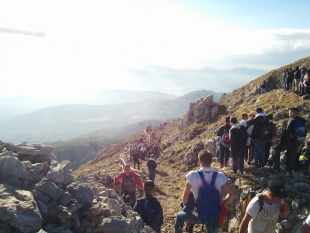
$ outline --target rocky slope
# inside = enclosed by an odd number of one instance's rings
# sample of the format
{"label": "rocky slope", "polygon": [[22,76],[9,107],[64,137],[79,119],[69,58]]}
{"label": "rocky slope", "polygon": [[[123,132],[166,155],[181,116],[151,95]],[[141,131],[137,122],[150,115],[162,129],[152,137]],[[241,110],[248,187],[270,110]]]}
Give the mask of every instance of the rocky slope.
{"label": "rocky slope", "polygon": [[[174,216],[178,210],[185,181],[184,175],[189,171],[193,169],[197,169],[197,152],[203,148],[209,148],[215,155],[216,145],[216,137],[215,133],[226,115],[235,116],[240,120],[242,112],[253,113],[256,107],[262,107],[266,113],[273,113],[275,117],[275,122],[278,128],[278,133],[281,134],[283,125],[288,117],[288,107],[297,107],[301,109],[301,115],[308,120],[310,116],[310,107],[308,100],[304,100],[293,92],[290,92],[280,89],[280,80],[283,69],[297,66],[310,65],[310,58],[306,58],[272,71],[253,81],[230,94],[224,95],[217,103],[218,109],[217,113],[214,113],[214,118],[207,118],[202,120],[198,117],[193,120],[191,117],[201,115],[194,113],[193,108],[199,108],[202,99],[196,102],[183,117],[183,119],[171,121],[165,127],[155,131],[155,136],[161,139],[161,144],[163,149],[161,158],[158,160],[159,166],[156,182],[158,189],[156,193],[157,198],[163,203],[165,214],[165,232],[172,232]],[[232,174],[231,170],[223,171],[230,179],[230,183],[233,184],[240,195],[240,200],[236,201],[231,205],[228,217],[223,228],[223,232],[235,232],[242,217],[240,209],[240,201],[245,194],[250,189],[257,189],[266,187],[266,180],[282,180],[290,191],[291,215],[286,219],[280,219],[277,232],[298,232],[297,228],[300,227],[302,221],[307,215],[309,211],[310,198],[309,185],[305,178],[294,172],[292,179],[284,178],[283,169],[281,173],[274,173],[272,169],[266,168],[258,170],[249,166],[245,170],[245,174],[241,176]],[[109,170],[112,177],[120,171],[116,162],[122,153],[123,148],[127,143],[135,141],[137,137],[128,137],[126,140],[109,148],[91,161],[87,163],[77,170],[75,174],[85,174],[88,172],[95,172],[101,169]],[[259,86],[264,79],[267,79],[268,83],[267,93],[260,95]],[[146,167],[143,163],[142,170],[146,173]],[[179,127],[186,122],[186,127]],[[216,157],[214,167],[217,168]],[[214,104],[209,110],[215,107]]]}

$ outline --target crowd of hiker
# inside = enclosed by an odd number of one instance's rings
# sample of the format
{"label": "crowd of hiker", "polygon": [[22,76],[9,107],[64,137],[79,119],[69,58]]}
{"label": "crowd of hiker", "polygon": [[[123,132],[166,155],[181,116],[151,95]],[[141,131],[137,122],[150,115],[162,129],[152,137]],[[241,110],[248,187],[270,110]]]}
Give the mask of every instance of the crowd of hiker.
{"label": "crowd of hiker", "polygon": [[[186,181],[182,197],[182,210],[176,214],[174,233],[182,233],[186,223],[186,232],[193,232],[193,225],[200,224],[206,227],[206,233],[218,233],[228,212],[229,204],[238,197],[234,189],[228,182],[227,177],[220,170],[231,169],[235,175],[239,171],[242,176],[245,166],[254,166],[258,168],[267,167],[275,172],[280,172],[281,169],[285,170],[285,176],[290,177],[293,171],[308,175],[309,171],[310,151],[310,141],[305,140],[307,135],[306,120],[300,116],[297,108],[288,109],[289,119],[280,134],[273,122],[273,114],[265,114],[262,108],[256,108],[255,114],[243,113],[240,118],[226,116],[224,124],[219,127],[216,133],[219,138],[219,158],[220,166],[218,171],[211,165],[213,155],[206,149],[199,151],[198,156],[199,170],[191,171],[185,175]],[[157,232],[160,232],[163,221],[163,211],[159,202],[153,195],[155,175],[156,163],[157,157],[154,150],[154,143],[139,141],[130,145],[131,157],[135,165],[134,155],[139,153],[139,158],[143,158],[142,154],[146,152],[142,148],[152,148],[146,151],[151,151],[147,165],[149,169],[149,179],[143,184],[141,178],[127,164],[124,171],[114,179],[115,186],[118,180],[122,179],[122,190],[124,202],[131,206],[140,215],[144,222]],[[248,201],[243,202],[244,216],[239,229],[239,233],[252,233],[275,232],[279,216],[285,217],[289,215],[291,209],[285,199],[288,195],[283,184],[277,181],[268,182],[268,188],[259,194],[248,194]],[[302,227],[302,233],[310,233],[310,214]],[[136,201],[136,186],[145,191],[145,196]],[[223,188],[227,196],[222,201],[219,194]],[[281,138],[277,144],[276,138]]]}
{"label": "crowd of hiker", "polygon": [[310,81],[309,70],[304,66],[300,67],[297,67],[283,70],[282,79],[282,88],[286,90],[291,90],[296,92],[297,94],[302,95],[309,95],[310,93]]}

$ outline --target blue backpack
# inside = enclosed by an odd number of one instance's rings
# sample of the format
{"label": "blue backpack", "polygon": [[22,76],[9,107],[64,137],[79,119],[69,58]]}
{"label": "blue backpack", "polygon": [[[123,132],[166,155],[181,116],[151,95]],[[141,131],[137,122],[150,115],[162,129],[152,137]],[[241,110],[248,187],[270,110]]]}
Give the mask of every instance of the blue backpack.
{"label": "blue backpack", "polygon": [[296,121],[296,124],[294,129],[292,133],[291,134],[291,139],[294,141],[298,141],[306,138],[306,136],[307,132],[305,123],[299,121],[295,119],[293,120]]}
{"label": "blue backpack", "polygon": [[216,221],[219,219],[220,213],[220,199],[219,190],[217,190],[214,186],[217,174],[217,172],[213,172],[213,173],[210,185],[207,184],[204,175],[202,171],[197,171],[200,176],[203,185],[198,191],[197,207],[198,217],[202,222],[209,221]]}
{"label": "blue backpack", "polygon": [[154,198],[149,199],[144,202],[144,211],[143,209],[144,214],[142,216],[143,221],[148,225],[154,230],[156,230],[160,229],[160,228],[163,223],[163,211],[161,206],[157,199],[153,197]]}

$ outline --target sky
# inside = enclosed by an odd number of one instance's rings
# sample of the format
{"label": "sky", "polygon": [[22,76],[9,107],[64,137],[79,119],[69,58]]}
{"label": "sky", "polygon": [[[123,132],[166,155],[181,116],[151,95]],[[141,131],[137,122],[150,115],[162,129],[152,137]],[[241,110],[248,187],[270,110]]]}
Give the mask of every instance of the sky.
{"label": "sky", "polygon": [[[310,52],[310,31],[309,18],[310,1],[304,0],[244,1],[238,0],[206,1],[196,0],[115,0],[111,1],[105,0],[52,0],[0,0],[0,72],[1,86],[0,97],[31,96],[41,101],[60,99],[71,101],[86,98],[104,89],[152,90],[152,79],[140,81],[142,77],[135,76],[132,70],[141,71],[155,66],[171,69],[180,74],[182,70],[201,70],[206,67],[218,69],[230,69],[236,67],[254,68],[269,71],[308,56]],[[12,29],[36,33],[41,36],[13,33],[7,29]],[[212,83],[208,87],[199,88],[212,89]],[[211,76],[205,78],[214,80]],[[231,91],[237,88],[231,86]]]}

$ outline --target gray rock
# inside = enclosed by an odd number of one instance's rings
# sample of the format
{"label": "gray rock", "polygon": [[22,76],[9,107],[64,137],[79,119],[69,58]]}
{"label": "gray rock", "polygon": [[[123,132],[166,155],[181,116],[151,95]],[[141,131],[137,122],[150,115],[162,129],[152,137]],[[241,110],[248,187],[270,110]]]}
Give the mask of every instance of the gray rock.
{"label": "gray rock", "polygon": [[53,160],[52,162],[51,160],[50,170],[47,172],[46,177],[46,178],[55,183],[63,183],[64,181],[64,172],[62,168],[58,163],[57,161]]}
{"label": "gray rock", "polygon": [[36,164],[32,164],[32,168],[38,170],[40,173],[41,171],[42,170],[44,165],[42,164],[44,163],[34,163]]}
{"label": "gray rock", "polygon": [[60,197],[63,192],[60,188],[59,188],[53,183],[47,179],[45,178],[43,178],[40,182],[35,185],[36,189],[48,195],[54,199],[55,200],[56,200]]}
{"label": "gray rock", "polygon": [[104,203],[98,202],[99,203],[95,204],[92,206],[84,209],[83,214],[87,216],[93,217],[99,215],[101,212],[104,205],[102,204]]}
{"label": "gray rock", "polygon": [[63,169],[64,173],[68,173],[70,170],[71,166],[71,162],[67,160],[65,160],[60,163],[60,167]]}
{"label": "gray rock", "polygon": [[22,182],[18,179],[14,177],[8,179],[7,180],[6,178],[5,183],[11,186],[13,186],[17,188],[21,188],[22,184]]}
{"label": "gray rock", "polygon": [[305,177],[301,175],[301,174],[297,172],[293,172],[292,175],[293,179],[294,179],[300,182],[305,182],[306,181]]}
{"label": "gray rock", "polygon": [[18,178],[22,178],[25,174],[26,170],[23,164],[18,159],[18,158],[10,156],[3,156],[1,157],[0,158],[0,178],[3,177],[1,178],[5,179],[13,177]]}
{"label": "gray rock", "polygon": [[21,232],[30,233],[39,231],[42,227],[42,218],[40,212],[36,203],[32,195],[29,191],[21,190],[11,186],[4,184],[0,184],[0,222],[7,223],[21,231]]}
{"label": "gray rock", "polygon": [[43,174],[39,173],[41,172],[35,169],[30,169],[32,170],[26,170],[24,177],[22,179],[26,180],[32,183],[36,183],[43,179],[44,178]]}
{"label": "gray rock", "polygon": [[67,206],[71,200],[71,195],[67,192],[63,192],[61,196],[59,198],[57,202],[58,204],[63,206]]}
{"label": "gray rock", "polygon": [[48,215],[49,220],[54,221],[61,222],[59,223],[63,223],[67,222],[70,219],[72,215],[70,211],[67,207],[61,206],[57,206],[49,210]]}
{"label": "gray rock", "polygon": [[36,200],[38,207],[40,211],[42,217],[45,218],[48,216],[48,209],[46,205],[41,201],[40,200]]}
{"label": "gray rock", "polygon": [[100,229],[103,231],[101,232],[118,233],[128,233],[130,232],[129,225],[126,219],[122,216],[114,216],[107,218],[103,219],[102,223],[100,225]]}
{"label": "gray rock", "polygon": [[33,196],[36,201],[40,201],[46,204],[50,202],[48,201],[52,198],[51,197],[38,190],[32,190],[31,192]]}
{"label": "gray rock", "polygon": [[32,144],[25,142],[22,143],[17,145],[17,153],[20,154],[37,155],[50,155],[53,151],[54,149],[55,148],[49,145],[45,145],[40,143],[34,143]]}
{"label": "gray rock", "polygon": [[86,207],[91,205],[93,201],[94,196],[93,193],[89,187],[85,185],[76,183],[72,183],[74,184],[70,184],[67,188],[69,193],[71,194],[72,198],[76,199],[82,206],[82,207]]}
{"label": "gray rock", "polygon": [[116,217],[117,216],[120,216],[121,214],[121,208],[120,204],[117,200],[109,198],[108,201],[108,203],[107,204],[111,211],[111,215],[113,215],[115,214],[112,214],[112,210],[116,211],[115,212]]}

